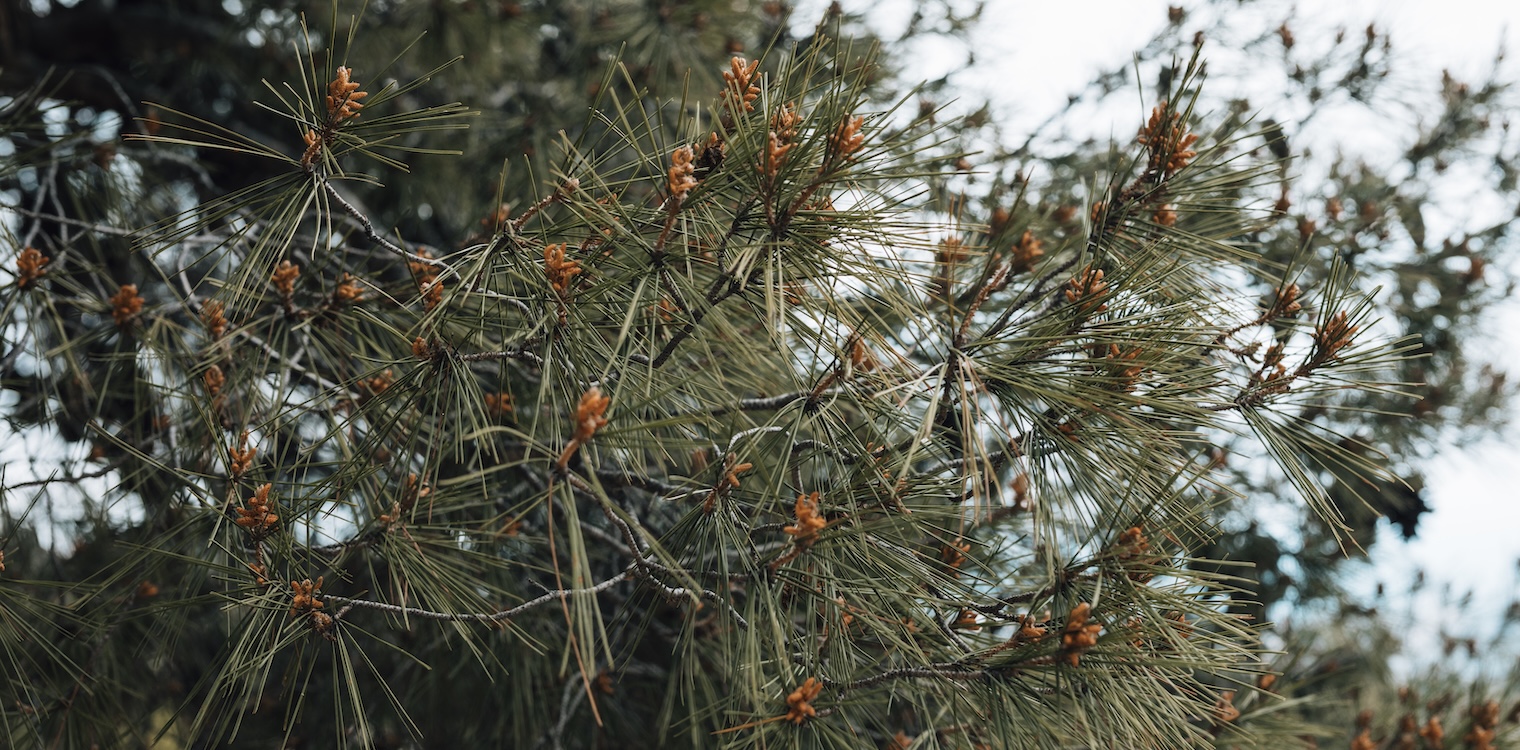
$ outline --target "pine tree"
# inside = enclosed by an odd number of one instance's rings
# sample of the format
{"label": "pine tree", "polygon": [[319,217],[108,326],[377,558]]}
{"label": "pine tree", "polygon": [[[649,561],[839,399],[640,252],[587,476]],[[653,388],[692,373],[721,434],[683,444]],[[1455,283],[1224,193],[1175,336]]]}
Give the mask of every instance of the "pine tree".
{"label": "pine tree", "polygon": [[[1264,455],[1331,530],[1354,531],[1327,486],[1397,485],[1375,445],[1333,431],[1314,412],[1363,416],[1370,399],[1403,392],[1415,340],[1373,333],[1376,308],[1351,267],[1258,250],[1282,212],[1253,199],[1277,186],[1282,164],[1257,123],[1202,111],[1198,53],[1154,91],[1154,110],[1092,176],[1092,201],[1041,200],[1027,179],[990,194],[985,213],[949,187],[962,159],[934,107],[887,96],[871,49],[821,25],[813,36],[693,70],[684,89],[636,50],[592,79],[593,115],[535,140],[530,157],[499,169],[495,193],[454,196],[431,184],[434,225],[421,225],[401,159],[456,145],[478,113],[431,90],[456,70],[424,64],[408,84],[385,78],[416,63],[364,55],[365,22],[301,43],[298,75],[263,91],[275,139],[159,103],[130,147],[167,163],[220,152],[252,166],[228,193],[162,190],[91,148],[86,135],[48,139],[46,87],[9,104],[5,130],[23,149],[0,176],[32,188],[38,203],[16,209],[14,284],[5,290],[7,381],[35,386],[9,406],[13,424],[47,424],[89,452],[54,475],[4,483],[7,513],[0,641],[6,645],[6,738],[15,746],[217,745],[506,746],[1155,747],[1287,745],[1313,728],[1275,684],[1258,617],[1241,616],[1245,569],[1221,549],[1221,514],[1237,501],[1227,455]],[[456,175],[496,162],[466,150]],[[1240,277],[1266,281],[1266,297],[1240,293]]]}

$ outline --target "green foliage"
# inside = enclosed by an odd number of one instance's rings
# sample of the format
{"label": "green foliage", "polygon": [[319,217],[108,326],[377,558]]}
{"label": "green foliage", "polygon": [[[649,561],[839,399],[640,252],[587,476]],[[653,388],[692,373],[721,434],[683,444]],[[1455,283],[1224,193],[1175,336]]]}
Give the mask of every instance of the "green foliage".
{"label": "green foliage", "polygon": [[[501,81],[475,62],[434,67],[461,49],[508,49],[531,25],[456,23],[396,58],[420,5],[387,6],[314,35],[292,22],[260,30],[299,59],[230,119],[164,102],[109,159],[84,134],[53,139],[45,112],[66,109],[44,85],[6,105],[5,136],[18,146],[0,177],[31,200],[11,205],[17,281],[3,290],[8,430],[39,430],[76,446],[53,474],[15,480],[6,461],[0,630],[6,668],[4,728],[10,744],[407,747],[492,742],[513,746],[1280,747],[1315,731],[1305,696],[1257,680],[1272,669],[1261,617],[1244,618],[1254,588],[1223,519],[1260,480],[1243,481],[1230,456],[1270,458],[1271,484],[1304,503],[1337,541],[1365,530],[1345,510],[1368,487],[1400,487],[1380,444],[1343,426],[1378,420],[1413,389],[1418,340],[1375,330],[1382,313],[1352,258],[1320,259],[1307,236],[1285,253],[1280,210],[1258,200],[1280,188],[1285,162],[1257,148],[1272,128],[1204,111],[1199,57],[1168,74],[1138,140],[1076,163],[1091,189],[1001,180],[978,218],[950,170],[968,130],[937,125],[935,110],[887,93],[870,42],[851,39],[837,12],[802,40],[787,39],[772,9],[606,8],[504,4],[458,12],[557,18],[524,67],[548,72],[505,93],[521,119],[459,105]],[[780,35],[754,66],[712,52],[734,35]],[[413,187],[402,158],[437,170]]]}

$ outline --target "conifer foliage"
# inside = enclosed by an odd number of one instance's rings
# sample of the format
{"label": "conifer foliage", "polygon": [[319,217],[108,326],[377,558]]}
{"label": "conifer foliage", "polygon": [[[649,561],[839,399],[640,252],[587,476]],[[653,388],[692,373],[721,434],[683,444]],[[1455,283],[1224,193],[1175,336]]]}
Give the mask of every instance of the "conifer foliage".
{"label": "conifer foliage", "polygon": [[[89,464],[4,487],[25,512],[6,519],[0,603],[5,738],[13,747],[98,745],[438,747],[480,743],[519,747],[1279,747],[1305,730],[1272,688],[1258,627],[1230,608],[1237,579],[1195,557],[1216,537],[1214,509],[1228,501],[1219,447],[1253,443],[1329,519],[1320,472],[1388,481],[1356,444],[1294,416],[1306,403],[1333,410],[1357,393],[1378,391],[1412,344],[1371,335],[1373,309],[1342,266],[1310,285],[1283,263],[1268,299],[1243,298],[1231,278],[1260,261],[1246,239],[1273,217],[1246,199],[1274,173],[1241,142],[1259,134],[1193,110],[1202,84],[1197,59],[1167,88],[1084,208],[1019,203],[980,222],[923,208],[945,146],[932,120],[874,96],[875,65],[865,50],[817,35],[807,44],[729,60],[718,88],[675,99],[652,94],[615,66],[591,121],[561,138],[533,203],[498,211],[450,247],[428,247],[393,231],[355,195],[408,152],[443,147],[475,112],[460,104],[414,106],[436,70],[410,83],[385,82],[384,61],[343,58],[341,41],[303,52],[305,76],[267,90],[291,137],[272,143],[164,105],[142,145],[166,154],[218,149],[269,162],[271,177],[135,230],[113,215],[53,221],[43,205],[23,211],[3,304],[9,367],[45,375],[59,390],[6,407],[45,415],[63,438],[95,445]],[[114,266],[61,241],[118,245]]]}

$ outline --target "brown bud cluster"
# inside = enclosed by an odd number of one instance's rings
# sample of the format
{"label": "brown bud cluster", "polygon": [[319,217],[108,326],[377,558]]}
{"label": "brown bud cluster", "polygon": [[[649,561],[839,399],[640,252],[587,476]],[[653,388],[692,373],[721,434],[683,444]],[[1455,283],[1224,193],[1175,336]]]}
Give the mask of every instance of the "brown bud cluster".
{"label": "brown bud cluster", "polygon": [[970,256],[964,240],[959,237],[952,236],[943,239],[935,253],[935,261],[937,265],[953,265],[967,260]]}
{"label": "brown bud cluster", "polygon": [[579,274],[583,271],[578,261],[566,258],[566,243],[552,243],[545,246],[544,253],[546,275],[552,287],[562,298],[568,295],[575,275]]}
{"label": "brown bud cluster", "polygon": [[203,324],[214,340],[224,337],[227,327],[224,304],[218,300],[209,300],[203,305],[200,317]]}
{"label": "brown bud cluster", "polygon": [[345,272],[341,275],[333,292],[333,303],[341,305],[351,305],[362,301],[364,292],[357,279],[350,274]]}
{"label": "brown bud cluster", "polygon": [[774,130],[767,135],[767,143],[762,164],[756,167],[766,178],[773,178],[777,176],[785,163],[787,155],[792,149],[795,144],[788,141]]}
{"label": "brown bud cluster", "polygon": [[599,388],[593,386],[584,393],[578,403],[574,419],[574,435],[558,458],[556,463],[561,470],[565,469],[578,448],[589,442],[600,429],[610,423],[605,414],[610,403],[610,397],[603,395]]}
{"label": "brown bud cluster", "polygon": [[1115,381],[1114,385],[1115,389],[1125,393],[1134,391],[1139,378],[1144,372],[1144,365],[1139,363],[1139,358],[1143,351],[1139,348],[1134,348],[1127,351],[1121,350],[1117,344],[1110,344],[1104,353],[1104,358],[1108,365],[1109,374]]}
{"label": "brown bud cluster", "polygon": [[1471,750],[1494,750],[1494,743],[1499,716],[1500,707],[1497,701],[1491,700],[1481,705],[1473,707],[1470,712],[1472,717],[1472,727],[1463,739]]}
{"label": "brown bud cluster", "polygon": [[420,480],[415,473],[409,473],[403,484],[399,498],[393,503],[389,512],[378,515],[377,519],[382,525],[387,527],[400,522],[402,518],[411,512],[419,500],[425,499],[431,495],[431,487],[425,482]]}
{"label": "brown bud cluster", "polygon": [[46,271],[45,267],[50,262],[50,258],[34,248],[28,246],[19,255],[17,261],[17,285],[20,290],[27,290],[33,288]]}
{"label": "brown bud cluster", "polygon": [[835,159],[840,160],[848,159],[861,149],[864,141],[864,134],[860,132],[864,122],[864,116],[846,116],[830,137],[828,142],[830,155]]}
{"label": "brown bud cluster", "polygon": [[727,497],[732,490],[740,487],[739,476],[753,469],[753,464],[748,462],[740,463],[736,455],[731,453],[725,457],[724,473],[710,491],[703,505],[704,513],[711,514],[715,509],[717,501],[721,498]]}
{"label": "brown bud cluster", "polygon": [[760,91],[757,81],[758,60],[748,62],[742,57],[734,56],[730,62],[730,70],[724,71],[722,75],[725,82],[723,105],[731,117],[735,117],[754,110],[753,102],[758,98]]}
{"label": "brown bud cluster", "polygon": [[1313,345],[1308,356],[1296,371],[1295,376],[1304,375],[1338,358],[1353,342],[1353,337],[1360,328],[1351,324],[1348,314],[1343,311],[1339,311],[1317,326],[1312,337]]}
{"label": "brown bud cluster", "polygon": [[513,397],[511,393],[503,391],[498,393],[487,393],[483,395],[483,400],[486,414],[494,419],[501,419],[509,417],[514,413]]}
{"label": "brown bud cluster", "polygon": [[815,700],[821,692],[824,683],[813,677],[808,677],[805,681],[787,696],[788,709],[785,718],[797,725],[817,716],[817,710],[811,705],[811,701]]}
{"label": "brown bud cluster", "polygon": [[776,109],[772,116],[771,128],[782,141],[790,143],[796,139],[797,129],[803,119],[794,103],[789,102]]}
{"label": "brown bud cluster", "polygon": [[[443,291],[443,284],[439,277],[437,266],[422,260],[408,260],[408,268],[416,283],[424,303],[425,310],[432,311],[441,303]],[[417,256],[422,259],[431,259],[431,254],[425,249],[418,249]]]}
{"label": "brown bud cluster", "polygon": [[203,375],[203,382],[209,395],[216,397],[220,395],[221,391],[225,384],[226,380],[224,373],[218,365],[212,364]]}
{"label": "brown bud cluster", "polygon": [[1283,362],[1285,355],[1284,344],[1278,342],[1269,347],[1263,358],[1263,363],[1257,372],[1252,375],[1252,386],[1257,387],[1256,392],[1262,395],[1268,395],[1286,392],[1290,386],[1291,379]]}
{"label": "brown bud cluster", "polygon": [[[1074,304],[1086,300],[1088,309],[1094,308],[1093,300],[1102,296],[1107,290],[1107,284],[1104,280],[1104,271],[1089,266],[1072,278],[1068,283],[1064,295],[1067,302]],[[1095,310],[1100,312],[1106,309],[1106,305],[1100,303],[1095,305]]]}
{"label": "brown bud cluster", "polygon": [[379,396],[388,390],[394,382],[393,370],[387,369],[369,378],[361,378],[358,383],[361,389],[371,397]]}
{"label": "brown bud cluster", "polygon": [[1232,704],[1236,691],[1232,690],[1224,690],[1220,695],[1214,707],[1214,718],[1220,723],[1231,723],[1241,716],[1240,710]]}
{"label": "brown bud cluster", "polygon": [[589,441],[599,429],[607,425],[608,421],[604,416],[610,402],[610,397],[603,395],[599,389],[593,386],[584,393],[578,404],[575,419],[575,428],[574,439],[583,443]]}
{"label": "brown bud cluster", "polygon": [[291,581],[292,597],[290,613],[292,617],[307,617],[312,628],[328,640],[337,640],[333,632],[334,619],[321,611],[325,605],[319,598],[324,579],[320,575],[314,584],[309,578],[302,581]]}
{"label": "brown bud cluster", "polygon": [[694,178],[700,180],[720,168],[726,155],[726,145],[716,132],[710,132],[707,140],[701,147],[694,163]]}
{"label": "brown bud cluster", "polygon": [[240,478],[250,469],[257,451],[256,447],[248,447],[249,432],[245,429],[240,435],[237,447],[229,447],[228,472],[229,478],[236,480]]}
{"label": "brown bud cluster", "polygon": [[272,485],[267,483],[258,488],[253,496],[249,497],[244,507],[235,509],[238,516],[234,523],[247,530],[252,538],[256,541],[262,540],[275,531],[279,521],[279,516],[273,512],[273,506],[270,500]]}
{"label": "brown bud cluster", "polygon": [[1440,718],[1436,716],[1431,716],[1426,723],[1419,729],[1419,735],[1424,739],[1430,747],[1435,748],[1443,747],[1444,739],[1444,730]]}
{"label": "brown bud cluster", "polygon": [[694,176],[694,150],[688,145],[684,145],[675,149],[671,155],[672,166],[668,170],[667,188],[673,199],[680,200],[685,198],[686,194],[697,186],[697,182]]}
{"label": "brown bud cluster", "polygon": [[334,79],[329,83],[325,100],[326,118],[319,130],[309,129],[303,136],[306,147],[301,160],[302,169],[310,170],[316,162],[323,146],[331,143],[339,126],[358,116],[363,106],[359,101],[369,96],[368,92],[361,91],[359,83],[351,80],[351,68],[340,66],[336,70]]}
{"label": "brown bud cluster", "polygon": [[1139,130],[1137,140],[1150,151],[1148,172],[1162,179],[1167,179],[1190,163],[1196,154],[1191,148],[1198,139],[1197,135],[1186,132],[1181,121],[1181,113],[1167,110],[1167,104],[1164,100],[1160,105],[1154,108],[1147,124]]}
{"label": "brown bud cluster", "polygon": [[1026,230],[1012,250],[1009,260],[1009,271],[1010,276],[1030,272],[1038,260],[1044,253],[1043,247],[1044,243],[1035,236],[1032,231]]}
{"label": "brown bud cluster", "polygon": [[1014,494],[1010,508],[1013,513],[1025,512],[1032,509],[1033,503],[1029,493],[1030,484],[1028,474],[1020,471],[1010,482],[1010,488]]}
{"label": "brown bud cluster", "polygon": [[807,495],[799,494],[794,507],[795,524],[784,526],[783,531],[787,534],[793,536],[799,545],[809,545],[816,540],[817,533],[827,525],[826,519],[820,514],[819,497],[819,492],[815,491]]}
{"label": "brown bud cluster", "polygon": [[859,335],[854,335],[849,342],[849,359],[851,370],[856,373],[863,373],[870,372],[877,368],[877,362],[875,357]]}
{"label": "brown bud cluster", "polygon": [[1301,293],[1299,286],[1295,283],[1274,290],[1273,297],[1266,316],[1268,320],[1286,317],[1292,317],[1296,315],[1303,309],[1299,300]]}
{"label": "brown bud cluster", "polygon": [[961,609],[958,613],[956,619],[952,622],[951,627],[956,630],[975,631],[979,631],[981,628],[976,612],[970,609]]}
{"label": "brown bud cluster", "polygon": [[404,510],[410,510],[417,502],[430,496],[432,490],[428,483],[419,479],[415,473],[409,473],[403,486],[401,505]]}
{"label": "brown bud cluster", "polygon": [[356,117],[364,106],[358,101],[369,96],[368,92],[360,91],[360,84],[351,80],[351,68],[341,66],[336,69],[335,77],[329,84],[325,103],[330,120],[337,123]]}
{"label": "brown bud cluster", "polygon": [[1135,526],[1127,529],[1122,533],[1113,548],[1115,555],[1122,560],[1128,560],[1142,556],[1151,549],[1150,542],[1140,526]]}
{"label": "brown bud cluster", "polygon": [[282,260],[271,274],[271,282],[281,297],[282,301],[289,310],[293,306],[294,286],[300,275],[300,268],[288,260]]}
{"label": "brown bud cluster", "polygon": [[949,569],[952,577],[957,576],[961,568],[967,560],[967,554],[971,548],[971,543],[959,539],[942,547],[940,553],[941,560]]}
{"label": "brown bud cluster", "polygon": [[1009,645],[1016,645],[1035,642],[1043,639],[1048,633],[1048,621],[1039,619],[1031,615],[1018,615],[1014,618],[1020,627],[1009,640]]}
{"label": "brown bud cluster", "polygon": [[1339,311],[1331,319],[1317,328],[1313,338],[1316,347],[1326,353],[1327,358],[1332,358],[1349,345],[1352,337],[1357,331],[1359,327],[1349,324],[1347,312]]}
{"label": "brown bud cluster", "polygon": [[1071,610],[1061,637],[1062,652],[1061,657],[1072,667],[1078,666],[1081,654],[1096,645],[1098,637],[1102,630],[1101,624],[1091,622],[1091,606],[1083,601]]}
{"label": "brown bud cluster", "polygon": [[138,295],[138,290],[136,284],[125,284],[120,287],[117,293],[110,298],[113,320],[118,328],[125,329],[142,310],[144,299]]}

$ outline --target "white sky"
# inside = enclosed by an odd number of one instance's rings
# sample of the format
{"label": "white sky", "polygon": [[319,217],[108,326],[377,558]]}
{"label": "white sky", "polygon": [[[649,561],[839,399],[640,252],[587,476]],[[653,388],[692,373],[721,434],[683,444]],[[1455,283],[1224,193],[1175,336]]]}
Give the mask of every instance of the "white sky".
{"label": "white sky", "polygon": [[[1387,583],[1391,593],[1406,590],[1415,570],[1426,570],[1431,586],[1409,606],[1423,627],[1407,643],[1417,660],[1436,656],[1436,623],[1460,635],[1488,632],[1506,606],[1520,594],[1520,451],[1513,430],[1473,447],[1447,449],[1427,466],[1427,501],[1435,510],[1422,521],[1419,538],[1406,544],[1384,523],[1370,565],[1354,569],[1353,586],[1369,594],[1379,580]],[[1165,25],[1169,4],[1193,11],[1202,7],[1196,0],[1068,0],[1059,3],[1018,0],[991,0],[972,42],[978,60],[972,74],[954,79],[967,101],[990,100],[1007,136],[1021,138],[1098,73],[1124,64]],[[1356,35],[1371,22],[1393,38],[1396,63],[1414,85],[1435,89],[1444,68],[1460,80],[1477,81],[1489,70],[1502,41],[1513,47],[1520,24],[1520,3],[1474,0],[1298,0],[1295,29],[1302,37],[1343,25]],[[1367,155],[1396,153],[1399,130],[1363,113],[1350,119],[1328,121],[1320,134],[1294,143]],[[1489,322],[1490,338],[1474,342],[1478,352],[1520,377],[1520,303],[1511,301],[1495,312]],[[938,77],[964,59],[965,49],[958,41],[928,41],[912,56],[914,77]],[[1091,135],[1130,137],[1148,105],[1134,95],[1133,113],[1097,112],[1085,125]],[[884,29],[902,28],[909,4],[904,0],[855,0],[843,4]],[[1493,206],[1455,186],[1450,217],[1427,217],[1434,237]],[[1450,584],[1454,597],[1473,590],[1483,624],[1473,633],[1441,601],[1442,588]],[[1229,4],[1229,12],[1261,17],[1260,31],[1276,29],[1288,5],[1270,2],[1271,12]],[[1213,40],[1204,52],[1224,69],[1237,54],[1227,40]],[[1510,80],[1520,80],[1520,66],[1513,58],[1505,63]],[[816,13],[825,2],[801,3],[803,13]],[[1406,112],[1411,121],[1423,113]]]}

